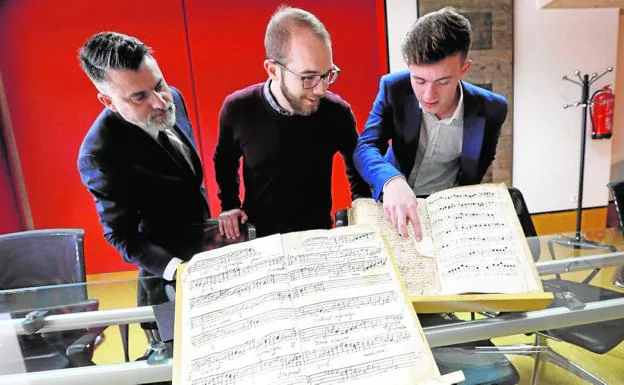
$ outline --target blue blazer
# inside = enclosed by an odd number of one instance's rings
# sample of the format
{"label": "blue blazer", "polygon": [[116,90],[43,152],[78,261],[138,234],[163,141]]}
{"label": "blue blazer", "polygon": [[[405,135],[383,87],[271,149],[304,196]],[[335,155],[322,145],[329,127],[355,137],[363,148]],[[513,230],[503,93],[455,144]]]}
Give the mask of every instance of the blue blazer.
{"label": "blue blazer", "polygon": [[[385,181],[397,175],[409,176],[413,168],[420,135],[422,112],[411,85],[409,71],[406,70],[386,75],[381,78],[379,90],[365,127],[361,134],[354,152],[354,163],[361,175],[373,187],[373,197],[379,201]],[[464,104],[464,123],[462,149],[458,185],[467,185],[480,183],[487,169],[493,160],[502,125],[507,115],[507,103],[504,97],[462,81]]]}
{"label": "blue blazer", "polygon": [[78,160],[78,168],[83,183],[93,196],[105,237],[122,255],[126,261],[139,266],[144,274],[162,277],[165,267],[173,257],[187,259],[200,250],[203,222],[210,216],[205,190],[202,184],[203,170],[197,151],[192,129],[184,102],[179,92],[171,87],[176,113],[175,130],[191,150],[195,174],[190,167],[183,167],[141,128],[126,121],[117,113],[105,108],[99,115],[86,135],[80,149]]}

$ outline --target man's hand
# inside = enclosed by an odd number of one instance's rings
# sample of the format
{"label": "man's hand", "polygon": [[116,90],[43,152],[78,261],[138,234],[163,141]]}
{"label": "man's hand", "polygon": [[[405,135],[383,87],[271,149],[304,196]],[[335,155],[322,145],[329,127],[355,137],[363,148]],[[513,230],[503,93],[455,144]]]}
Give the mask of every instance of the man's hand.
{"label": "man's hand", "polygon": [[241,209],[234,209],[228,211],[222,212],[219,217],[219,229],[221,236],[225,235],[227,239],[235,239],[240,236],[239,225],[239,219],[241,223],[246,223],[248,219],[247,214]]}
{"label": "man's hand", "polygon": [[386,218],[392,222],[393,226],[397,228],[399,235],[404,239],[408,237],[407,222],[409,221],[413,227],[416,241],[420,241],[422,237],[420,223],[417,211],[418,204],[415,194],[403,178],[398,177],[387,182],[383,190],[383,207],[385,212]]}

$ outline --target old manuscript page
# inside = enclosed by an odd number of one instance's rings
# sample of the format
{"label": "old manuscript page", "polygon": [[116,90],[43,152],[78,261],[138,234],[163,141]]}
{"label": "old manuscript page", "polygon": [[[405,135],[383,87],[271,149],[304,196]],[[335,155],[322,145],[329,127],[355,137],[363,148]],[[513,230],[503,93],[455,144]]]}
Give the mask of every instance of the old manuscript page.
{"label": "old manuscript page", "polygon": [[412,227],[408,225],[409,236],[406,240],[401,238],[391,222],[386,219],[382,205],[371,199],[358,199],[351,204],[349,223],[376,225],[386,239],[407,291],[409,297],[433,295],[439,295],[441,290],[434,256],[433,243],[425,199],[419,199],[418,212],[421,224],[422,238],[421,242],[415,242]]}
{"label": "old manuscript page", "polygon": [[484,184],[450,189],[433,194],[426,199],[430,220],[438,271],[440,278],[442,294],[475,293],[522,293],[542,290],[529,249],[508,191],[504,184]]}
{"label": "old manuscript page", "polygon": [[438,377],[439,373],[414,313],[408,304],[379,234],[371,227],[352,226],[328,231],[312,231],[271,236],[198,254],[191,261],[182,276],[181,287],[183,291],[182,316],[181,361],[182,384],[288,384],[411,384]]}

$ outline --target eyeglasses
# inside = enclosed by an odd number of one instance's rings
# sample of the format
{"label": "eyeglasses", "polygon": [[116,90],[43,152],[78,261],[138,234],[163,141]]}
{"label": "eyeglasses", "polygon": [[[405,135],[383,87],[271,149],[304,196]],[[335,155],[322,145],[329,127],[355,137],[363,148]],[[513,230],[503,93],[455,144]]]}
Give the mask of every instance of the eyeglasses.
{"label": "eyeglasses", "polygon": [[328,85],[334,83],[337,79],[340,72],[340,68],[335,65],[332,65],[332,68],[324,74],[308,75],[302,75],[294,72],[289,69],[284,65],[276,60],[272,60],[277,64],[285,70],[289,72],[298,78],[302,81],[302,87],[305,89],[311,89],[317,86],[321,80],[325,81]]}

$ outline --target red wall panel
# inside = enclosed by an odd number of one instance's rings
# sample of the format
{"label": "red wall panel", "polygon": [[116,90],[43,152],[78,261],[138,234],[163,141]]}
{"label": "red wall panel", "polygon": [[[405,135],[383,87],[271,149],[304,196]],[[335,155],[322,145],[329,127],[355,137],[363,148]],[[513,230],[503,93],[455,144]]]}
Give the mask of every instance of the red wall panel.
{"label": "red wall panel", "polygon": [[[110,0],[105,3],[79,0],[56,1],[52,0],[8,0],[0,3],[0,68],[4,78],[5,89],[35,228],[77,227],[86,229],[87,272],[92,273],[126,270],[132,266],[124,263],[118,253],[104,241],[91,196],[81,184],[76,165],[77,153],[83,137],[102,107],[96,98],[96,91],[79,67],[76,51],[90,35],[103,30],[113,30],[135,35],[155,47],[155,54],[168,82],[176,85],[190,99],[191,87],[181,2],[176,0],[160,1],[156,7],[152,1],[132,1]],[[194,104],[188,107],[194,112]]]}
{"label": "red wall panel", "polygon": [[[262,64],[264,57],[263,39],[266,23],[281,1],[234,0],[230,1],[175,0],[143,1],[110,0],[105,3],[79,0],[5,0],[0,3],[0,66],[35,228],[77,227],[86,229],[87,273],[97,273],[132,269],[104,239],[91,196],[82,185],[76,167],[77,152],[83,137],[102,107],[96,98],[96,91],[78,66],[77,50],[88,37],[99,31],[112,30],[135,35],[155,48],[155,55],[168,83],[180,89],[185,97],[204,163],[206,181],[213,217],[219,213],[212,159],[217,133],[218,111],[225,96],[237,89],[267,79]],[[387,72],[384,4],[382,0],[299,0],[288,3],[312,11],[323,21],[332,35],[335,62],[342,68],[341,78],[331,88],[352,105],[360,130],[367,117],[377,89],[379,77]],[[334,174],[334,208],[340,208],[349,205],[349,191],[342,160],[338,159]],[[11,202],[0,194],[0,205]],[[188,41],[185,32],[185,16],[189,29]]]}
{"label": "red wall panel", "polygon": [[[266,80],[267,76],[263,68],[264,52],[264,35],[267,23],[274,11],[283,1],[232,0],[215,3],[198,0],[187,0],[189,36],[197,97],[203,154],[211,206],[214,216],[220,212],[212,159],[218,131],[218,113],[225,97],[237,89]],[[365,122],[375,97],[380,76],[387,72],[384,2],[379,0],[292,0],[288,5],[305,9],[313,13],[324,23],[332,38],[334,62],[342,69],[339,80],[330,86],[330,90],[337,93],[351,104],[360,130]],[[350,206],[350,195],[342,158],[338,155],[334,162],[333,189],[334,210]]]}

